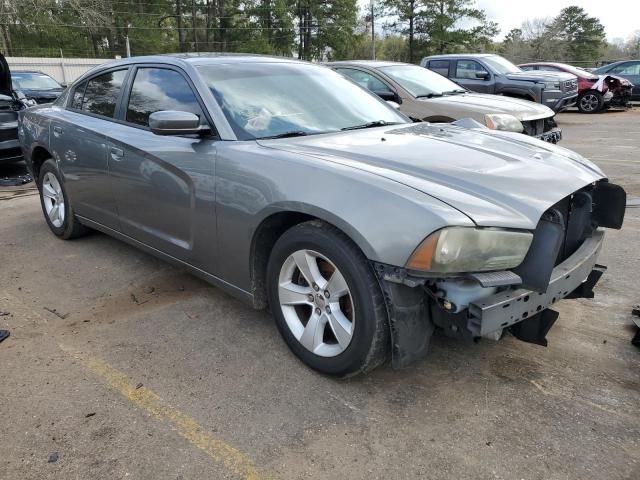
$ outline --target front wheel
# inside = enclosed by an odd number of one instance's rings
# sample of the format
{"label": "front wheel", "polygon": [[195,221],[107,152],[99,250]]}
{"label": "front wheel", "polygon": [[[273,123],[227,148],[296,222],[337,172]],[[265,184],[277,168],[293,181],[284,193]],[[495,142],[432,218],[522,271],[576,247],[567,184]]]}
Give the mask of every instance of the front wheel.
{"label": "front wheel", "polygon": [[601,93],[596,91],[591,90],[584,93],[579,97],[577,104],[578,104],[578,108],[581,113],[595,113],[600,111],[603,107],[604,103],[604,99]]}
{"label": "front wheel", "polygon": [[86,233],[89,230],[79,222],[75,216],[66,193],[61,176],[53,159],[48,159],[43,164],[40,170],[38,180],[38,188],[40,193],[41,205],[45,219],[51,231],[57,236],[63,239],[70,239],[78,237]]}
{"label": "front wheel", "polygon": [[272,250],[267,270],[269,302],[279,330],[289,347],[305,364],[323,373],[344,377],[371,370],[383,362],[387,355],[389,344],[389,333],[386,309],[380,287],[371,266],[365,256],[342,232],[323,222],[313,221],[295,226],[283,234]]}

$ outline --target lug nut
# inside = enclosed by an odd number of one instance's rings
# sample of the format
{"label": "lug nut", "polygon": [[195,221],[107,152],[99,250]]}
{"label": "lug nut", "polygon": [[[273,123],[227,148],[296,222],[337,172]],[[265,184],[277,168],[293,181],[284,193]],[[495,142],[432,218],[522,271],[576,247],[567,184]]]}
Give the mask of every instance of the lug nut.
{"label": "lug nut", "polygon": [[319,289],[319,286],[318,285],[314,283],[313,285],[313,289],[316,291],[320,290]]}
{"label": "lug nut", "polygon": [[331,313],[331,309],[330,306],[326,306],[325,309],[326,313]]}
{"label": "lug nut", "polygon": [[328,298],[330,297],[330,294],[328,290],[325,290],[324,293],[325,297]]}
{"label": "lug nut", "polygon": [[316,314],[319,315],[321,314],[321,312],[320,308],[316,308],[315,311]]}
{"label": "lug nut", "polygon": [[308,296],[307,295],[308,301],[313,302],[314,300],[314,296],[311,294],[310,294]]}

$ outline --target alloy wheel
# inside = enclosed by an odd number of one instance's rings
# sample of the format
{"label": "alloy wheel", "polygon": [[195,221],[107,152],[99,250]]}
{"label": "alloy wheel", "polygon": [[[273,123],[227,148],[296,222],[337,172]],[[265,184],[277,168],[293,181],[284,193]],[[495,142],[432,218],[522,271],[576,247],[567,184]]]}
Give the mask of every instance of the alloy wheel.
{"label": "alloy wheel", "polygon": [[599,101],[597,96],[593,94],[587,94],[582,97],[580,101],[580,105],[584,111],[590,112],[595,111],[598,107]]}
{"label": "alloy wheel", "polygon": [[294,337],[308,350],[321,357],[334,357],[342,353],[350,344],[354,333],[355,313],[353,302],[349,287],[343,275],[329,259],[320,253],[307,249],[295,251],[285,260],[280,271],[278,286],[279,302],[287,325]]}
{"label": "alloy wheel", "polygon": [[54,227],[59,228],[63,225],[65,218],[65,207],[64,194],[61,186],[57,178],[52,173],[47,172],[43,178],[42,187],[42,192],[45,210],[50,221]]}

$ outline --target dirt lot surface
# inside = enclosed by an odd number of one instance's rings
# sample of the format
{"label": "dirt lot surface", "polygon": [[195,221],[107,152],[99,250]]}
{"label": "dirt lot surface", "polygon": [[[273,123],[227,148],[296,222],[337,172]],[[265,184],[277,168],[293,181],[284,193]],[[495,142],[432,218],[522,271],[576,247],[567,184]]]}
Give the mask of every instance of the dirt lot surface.
{"label": "dirt lot surface", "polygon": [[[429,359],[410,369],[397,372],[386,366],[364,377],[339,382],[306,369],[287,349],[268,314],[251,309],[193,277],[100,233],[66,243],[55,238],[44,224],[38,198],[22,187],[0,189],[0,327],[9,329],[12,335],[0,344],[0,478],[9,480],[46,479],[144,479],[193,480],[230,478],[399,479],[640,479],[640,351],[631,345],[631,307],[640,302],[640,208],[629,208],[624,230],[608,233],[601,262],[610,268],[597,288],[596,299],[559,302],[560,318],[550,333],[548,349],[526,344],[509,337],[500,342],[484,341],[470,347],[438,336]],[[640,110],[597,115],[563,114],[558,116],[565,138],[562,145],[590,157],[633,196],[640,196]]]}

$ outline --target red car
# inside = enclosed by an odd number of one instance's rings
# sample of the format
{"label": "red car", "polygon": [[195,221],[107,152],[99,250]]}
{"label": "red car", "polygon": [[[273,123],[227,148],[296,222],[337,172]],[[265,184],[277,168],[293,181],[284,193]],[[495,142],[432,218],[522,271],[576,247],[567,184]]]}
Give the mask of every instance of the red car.
{"label": "red car", "polygon": [[590,72],[567,64],[557,63],[535,62],[537,63],[528,63],[519,65],[520,68],[527,71],[559,71],[573,74],[577,76],[578,80],[578,95],[577,106],[581,113],[595,113],[613,106],[626,107],[630,106],[633,84],[624,78],[610,75],[597,75]]}

